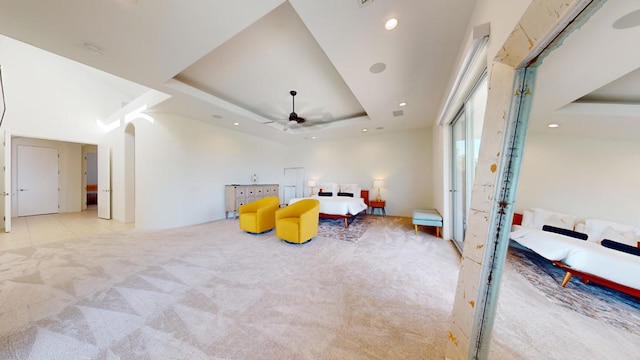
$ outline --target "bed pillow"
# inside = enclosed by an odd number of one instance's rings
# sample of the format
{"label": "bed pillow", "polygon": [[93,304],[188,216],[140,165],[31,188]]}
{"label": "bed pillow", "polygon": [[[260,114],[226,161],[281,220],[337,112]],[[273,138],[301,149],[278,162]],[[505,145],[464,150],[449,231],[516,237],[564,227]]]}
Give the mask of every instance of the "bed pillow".
{"label": "bed pillow", "polygon": [[622,233],[618,231],[611,227],[608,227],[602,234],[602,238],[610,240],[619,243],[634,247],[636,247],[639,240],[634,231],[630,231]]}
{"label": "bed pillow", "polygon": [[349,192],[338,192],[337,196],[348,197],[354,197],[354,194]]}
{"label": "bed pillow", "polygon": [[585,219],[585,231],[589,236],[589,241],[594,242],[600,242],[604,238],[603,234],[609,227],[616,231],[620,233],[624,233],[631,232],[635,231],[635,227],[631,225],[622,224],[610,221],[605,220],[593,219]]}
{"label": "bed pillow", "polygon": [[533,227],[533,211],[528,210],[524,210],[522,219],[521,226],[531,228]]}
{"label": "bed pillow", "polygon": [[634,247],[624,244],[613,241],[608,239],[605,239],[601,241],[601,245],[605,247],[621,251],[638,256],[640,256],[640,248]]}
{"label": "bed pillow", "polygon": [[342,184],[341,183],[339,192],[350,193],[354,194],[354,197],[360,197],[361,187],[357,184]]}
{"label": "bed pillow", "polygon": [[587,240],[588,236],[587,234],[561,228],[549,225],[544,225],[542,229],[544,231],[555,233],[571,237],[582,240]]}
{"label": "bed pillow", "polygon": [[332,197],[333,195],[333,193],[331,192],[320,192],[319,191],[318,196],[327,197]]}
{"label": "bed pillow", "polygon": [[329,192],[333,194],[337,193],[339,191],[337,183],[323,183],[321,187],[322,192]]}
{"label": "bed pillow", "polygon": [[560,213],[543,209],[537,208],[533,208],[533,213],[532,224],[531,228],[537,229],[541,229],[545,225],[549,225],[569,230],[573,230],[575,223],[575,216],[568,214]]}

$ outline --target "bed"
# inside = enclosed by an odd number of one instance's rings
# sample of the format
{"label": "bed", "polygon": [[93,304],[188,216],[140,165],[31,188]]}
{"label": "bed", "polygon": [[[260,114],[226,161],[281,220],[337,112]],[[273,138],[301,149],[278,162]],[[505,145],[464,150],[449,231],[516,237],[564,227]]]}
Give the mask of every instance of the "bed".
{"label": "bed", "polygon": [[[320,201],[320,218],[343,219],[345,228],[348,228],[349,224],[354,220],[357,215],[368,209],[369,190],[362,190],[357,184],[343,184],[339,185],[335,183],[323,183],[319,193],[311,196],[307,198],[312,198]],[[289,201],[289,205],[296,202],[306,198],[293,198]]]}
{"label": "bed", "polygon": [[627,234],[636,238],[640,233],[632,227],[603,220],[589,219],[576,223],[574,218],[569,215],[557,213],[540,209],[532,209],[529,216],[515,217],[510,239],[549,260],[556,266],[566,271],[565,276],[560,285],[564,287],[574,275],[581,278],[583,282],[594,282],[640,298],[640,256],[617,250],[607,247],[607,242],[618,241],[624,241],[619,234]]}
{"label": "bed", "polygon": [[87,184],[86,186],[86,190],[87,202],[86,200],[87,205],[92,205],[97,204],[98,190],[98,185],[96,184]]}

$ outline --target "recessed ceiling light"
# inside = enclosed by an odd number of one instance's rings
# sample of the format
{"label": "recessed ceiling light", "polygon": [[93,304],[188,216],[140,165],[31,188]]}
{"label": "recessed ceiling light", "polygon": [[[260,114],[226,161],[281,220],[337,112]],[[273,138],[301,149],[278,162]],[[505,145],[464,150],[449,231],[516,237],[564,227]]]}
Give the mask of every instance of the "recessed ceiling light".
{"label": "recessed ceiling light", "polygon": [[369,129],[366,128],[362,129],[362,132],[367,132],[368,130]]}
{"label": "recessed ceiling light", "polygon": [[398,20],[396,18],[392,18],[388,20],[387,20],[385,24],[385,29],[388,30],[392,30],[396,28],[398,24]]}
{"label": "recessed ceiling light", "polygon": [[399,105],[401,107],[403,107],[407,105],[407,103],[405,102],[400,102]]}
{"label": "recessed ceiling light", "polygon": [[315,140],[316,138],[316,136],[312,136],[311,139]]}
{"label": "recessed ceiling light", "polygon": [[371,66],[369,69],[370,72],[375,74],[383,72],[386,68],[386,64],[384,63],[376,63],[372,65]]}
{"label": "recessed ceiling light", "polygon": [[84,43],[84,48],[90,52],[95,54],[98,55],[102,55],[102,49],[99,47],[91,43]]}
{"label": "recessed ceiling light", "polygon": [[561,125],[555,123],[552,123],[547,125],[549,128],[557,128]]}
{"label": "recessed ceiling light", "polygon": [[241,125],[237,122],[234,122],[233,125],[237,126]]}

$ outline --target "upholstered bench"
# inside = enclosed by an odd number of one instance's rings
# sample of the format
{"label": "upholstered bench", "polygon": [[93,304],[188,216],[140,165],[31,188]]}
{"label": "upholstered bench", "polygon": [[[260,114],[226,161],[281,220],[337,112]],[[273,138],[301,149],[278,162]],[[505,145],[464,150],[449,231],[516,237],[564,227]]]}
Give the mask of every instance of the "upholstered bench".
{"label": "upholstered bench", "polygon": [[416,235],[418,234],[418,225],[429,226],[436,226],[436,236],[440,238],[440,230],[443,224],[442,217],[436,209],[421,209],[419,210],[414,210],[413,214],[412,223],[414,224]]}

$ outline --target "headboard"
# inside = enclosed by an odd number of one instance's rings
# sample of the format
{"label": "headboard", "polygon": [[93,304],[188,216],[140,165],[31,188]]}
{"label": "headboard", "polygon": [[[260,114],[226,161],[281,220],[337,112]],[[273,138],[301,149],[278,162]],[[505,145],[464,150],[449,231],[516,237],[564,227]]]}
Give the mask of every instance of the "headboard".
{"label": "headboard", "polygon": [[512,225],[521,225],[522,223],[523,214],[515,213],[513,214]]}
{"label": "headboard", "polygon": [[361,198],[363,198],[366,205],[369,206],[369,190],[361,190]]}

